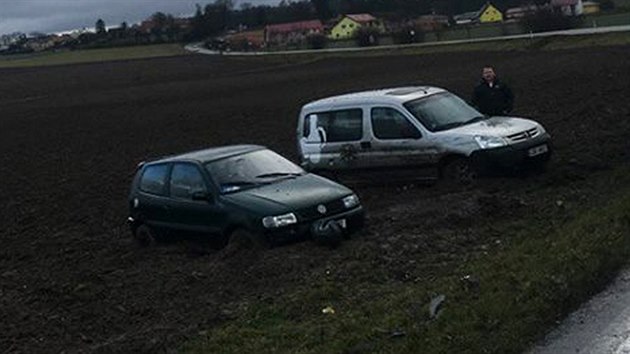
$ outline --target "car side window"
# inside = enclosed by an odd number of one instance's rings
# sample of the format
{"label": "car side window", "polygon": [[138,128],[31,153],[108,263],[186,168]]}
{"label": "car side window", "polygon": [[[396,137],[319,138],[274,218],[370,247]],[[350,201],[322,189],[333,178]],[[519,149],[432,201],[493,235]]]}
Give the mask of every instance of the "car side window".
{"label": "car side window", "polygon": [[415,126],[401,113],[393,108],[383,107],[379,107],[371,109],[371,117],[372,129],[375,137],[379,139],[417,139],[421,137],[421,134]]}
{"label": "car side window", "polygon": [[303,136],[310,142],[344,142],[361,140],[363,133],[363,111],[359,108],[355,109],[351,109],[325,112],[310,114],[304,118]]}
{"label": "car side window", "polygon": [[186,163],[179,163],[174,165],[171,173],[170,184],[170,196],[174,198],[192,200],[193,193],[198,192],[206,192],[207,190],[203,177],[198,167],[192,164]]}
{"label": "car side window", "polygon": [[141,177],[139,186],[140,190],[151,194],[160,195],[165,195],[165,187],[168,168],[168,164],[162,164],[158,165],[154,165],[146,167]]}

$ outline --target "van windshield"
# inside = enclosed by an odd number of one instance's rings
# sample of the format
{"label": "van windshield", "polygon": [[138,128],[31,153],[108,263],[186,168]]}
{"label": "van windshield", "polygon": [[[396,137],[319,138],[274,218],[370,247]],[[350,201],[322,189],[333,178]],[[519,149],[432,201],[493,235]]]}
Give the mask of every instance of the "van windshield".
{"label": "van windshield", "polygon": [[294,178],[305,173],[303,169],[276,153],[270,150],[260,150],[256,151],[211,162],[206,164],[206,168],[214,180],[218,184],[222,194],[231,193],[245,189],[257,187],[261,185],[273,183],[289,178]]}
{"label": "van windshield", "polygon": [[419,121],[428,129],[433,132],[446,130],[485,119],[485,116],[469,105],[463,100],[455,95],[447,92],[436,94],[404,103],[404,107]]}

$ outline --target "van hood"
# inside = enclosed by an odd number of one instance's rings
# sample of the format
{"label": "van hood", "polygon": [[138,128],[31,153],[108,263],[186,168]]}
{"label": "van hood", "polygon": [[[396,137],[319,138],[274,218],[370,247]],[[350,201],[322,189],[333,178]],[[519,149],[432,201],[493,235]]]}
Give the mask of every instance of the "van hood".
{"label": "van hood", "polygon": [[538,123],[528,119],[512,117],[503,117],[493,117],[485,120],[444,131],[446,133],[456,133],[466,135],[495,136],[505,137],[509,135],[516,134],[538,126]]}
{"label": "van hood", "polygon": [[272,215],[295,211],[315,205],[329,202],[333,200],[340,199],[353,193],[351,190],[346,187],[322,177],[310,173],[298,177],[233,193],[224,195],[225,200],[250,210],[261,215]]}

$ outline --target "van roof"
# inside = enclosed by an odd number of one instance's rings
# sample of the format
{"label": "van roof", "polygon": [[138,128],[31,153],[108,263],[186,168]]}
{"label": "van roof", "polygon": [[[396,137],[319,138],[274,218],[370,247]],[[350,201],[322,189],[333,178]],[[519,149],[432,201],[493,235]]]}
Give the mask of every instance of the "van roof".
{"label": "van roof", "polygon": [[373,103],[379,104],[396,103],[400,104],[408,101],[424,97],[441,92],[445,92],[445,90],[437,87],[427,86],[408,86],[404,87],[400,87],[374,90],[364,91],[333,96],[313,101],[303,106],[303,110],[311,111],[323,109],[330,109],[334,106]]}

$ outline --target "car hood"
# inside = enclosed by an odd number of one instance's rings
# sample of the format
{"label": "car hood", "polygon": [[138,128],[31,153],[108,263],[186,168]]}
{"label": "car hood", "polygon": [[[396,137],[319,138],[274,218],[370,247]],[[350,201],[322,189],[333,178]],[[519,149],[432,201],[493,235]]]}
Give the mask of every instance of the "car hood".
{"label": "car hood", "polygon": [[521,132],[539,126],[536,122],[527,119],[512,117],[494,117],[471,124],[458,127],[444,132],[445,133],[454,133],[466,135],[497,136],[503,137]]}
{"label": "car hood", "polygon": [[325,203],[333,200],[340,199],[352,193],[352,191],[346,187],[322,177],[310,173],[295,178],[283,180],[275,183],[241,191],[223,196],[227,201],[239,205],[262,215],[272,215],[294,211],[321,203]]}

